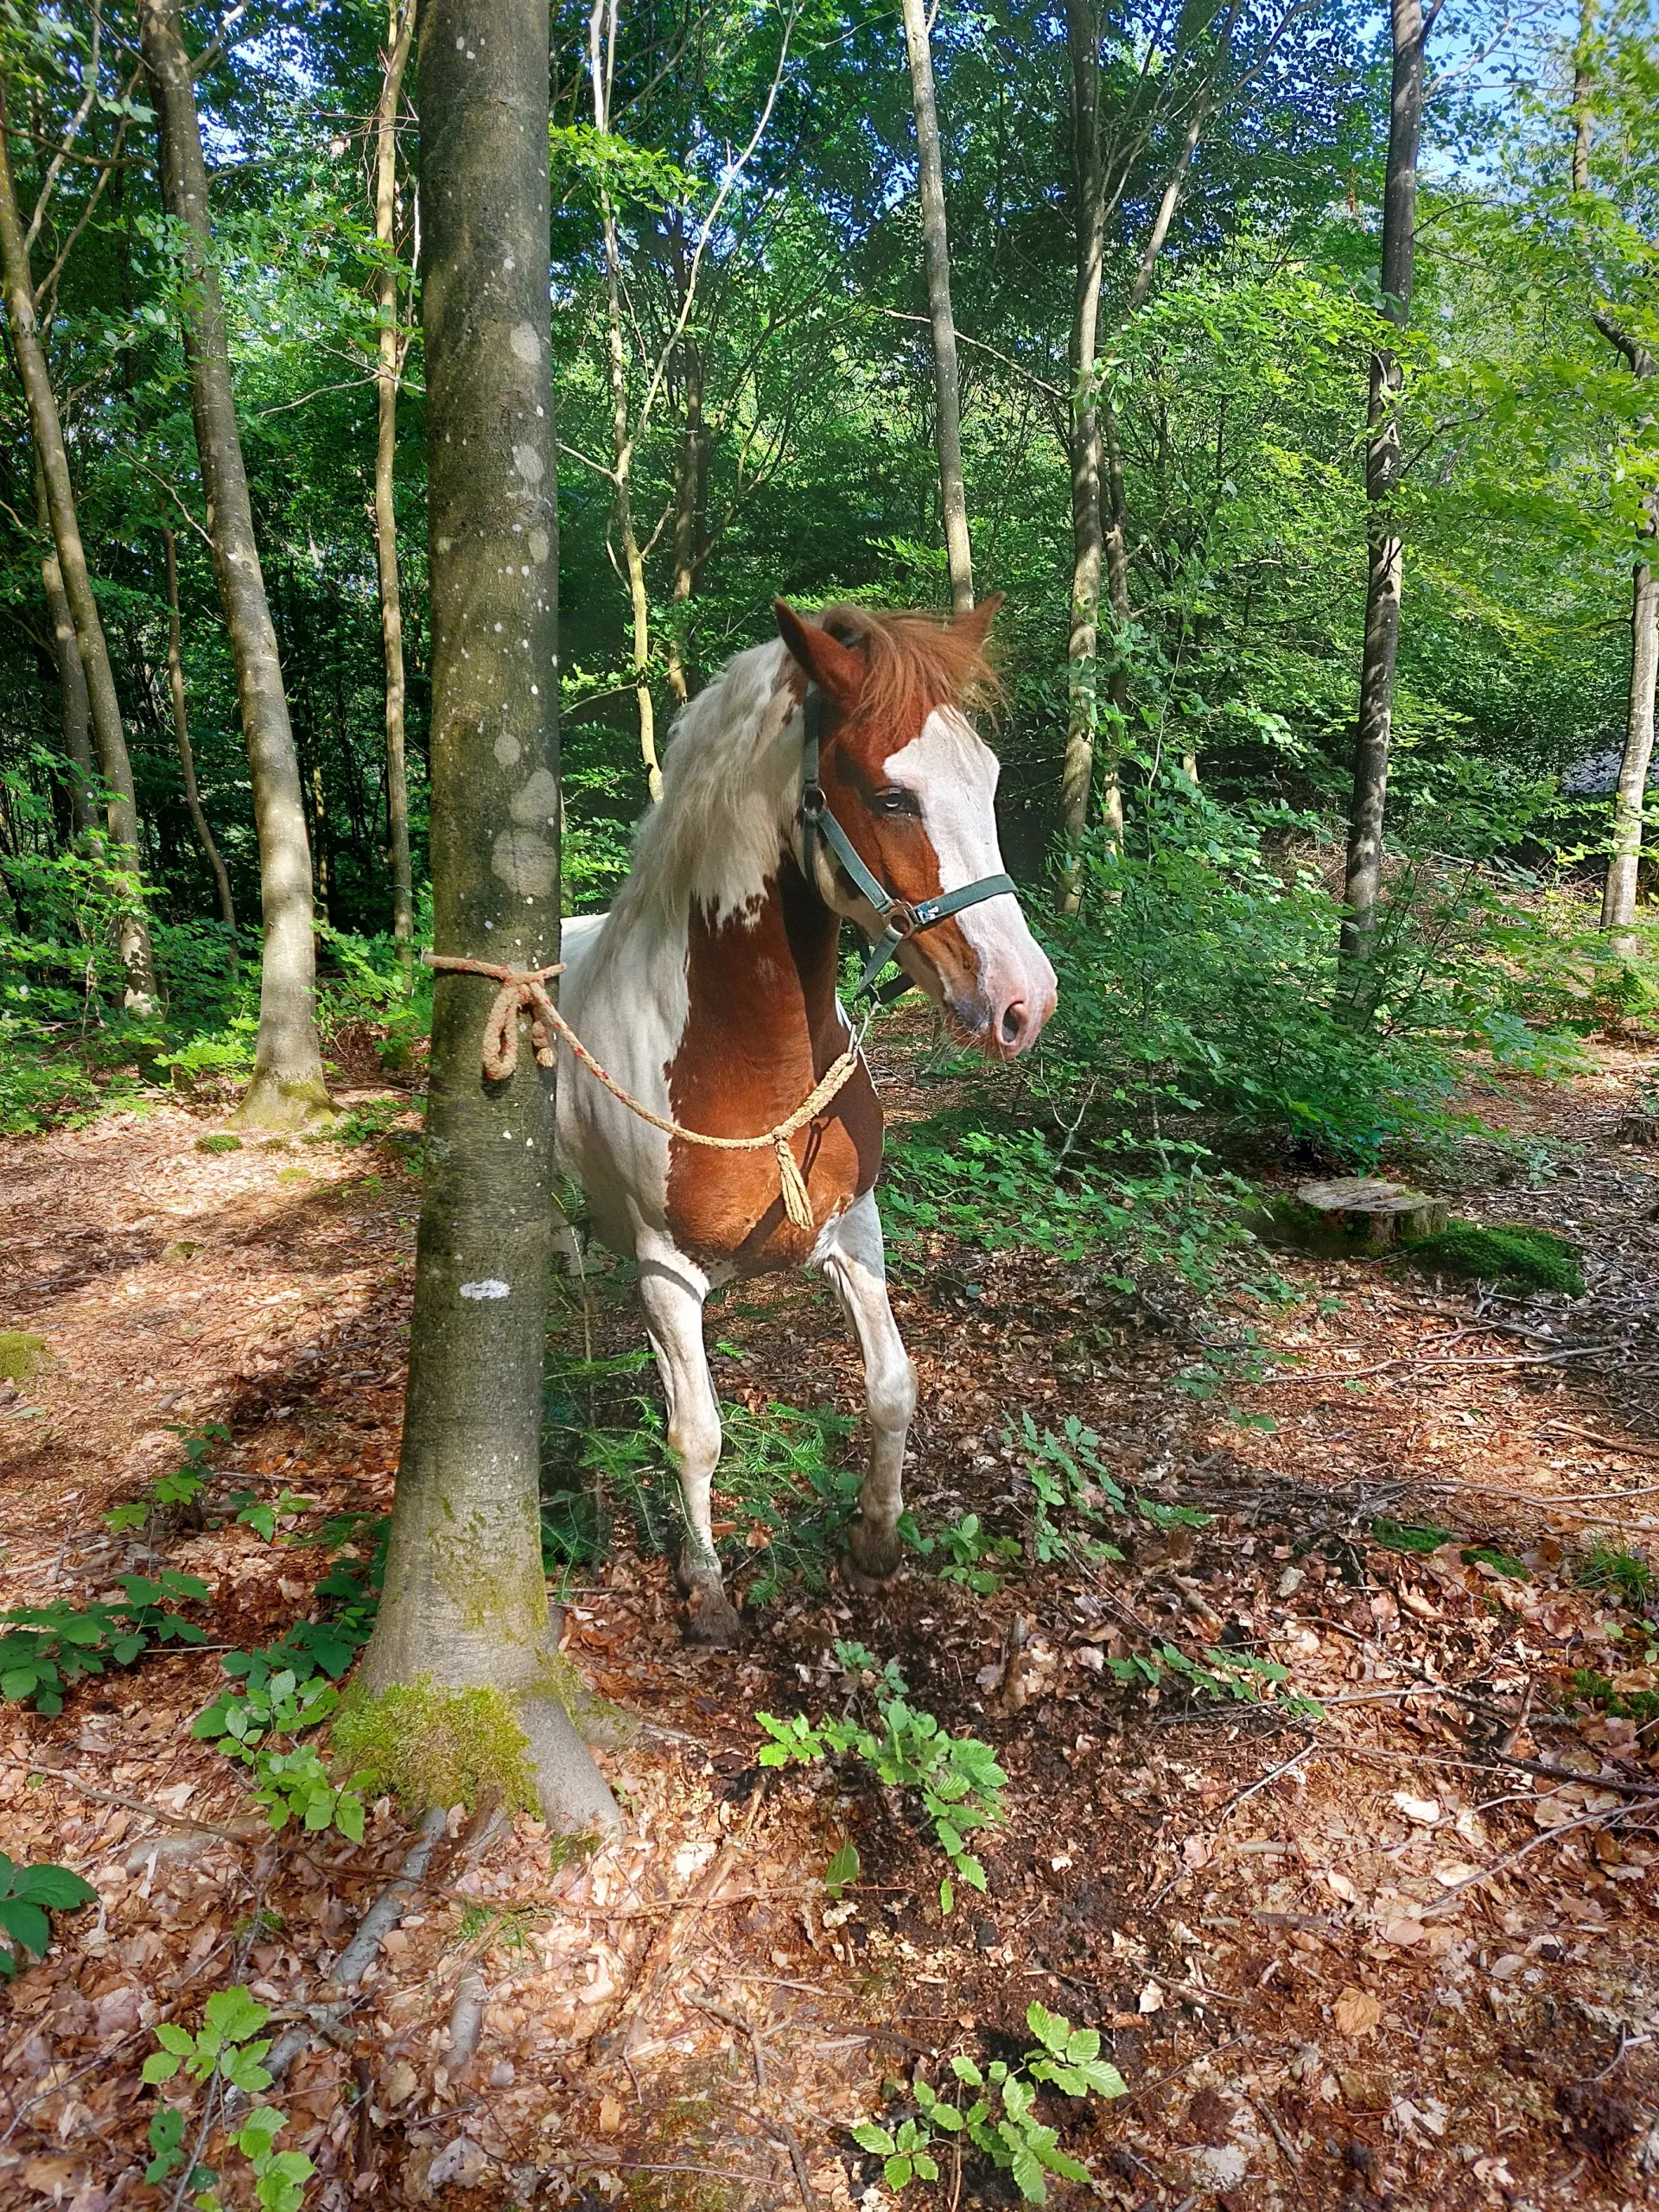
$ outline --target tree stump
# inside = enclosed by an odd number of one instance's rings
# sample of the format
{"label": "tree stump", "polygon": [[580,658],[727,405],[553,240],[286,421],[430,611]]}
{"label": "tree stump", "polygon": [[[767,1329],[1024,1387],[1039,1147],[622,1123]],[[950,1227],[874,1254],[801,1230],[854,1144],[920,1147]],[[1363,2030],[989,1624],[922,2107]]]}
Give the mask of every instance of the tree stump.
{"label": "tree stump", "polygon": [[1446,1228],[1449,1217],[1448,1202],[1382,1179],[1354,1176],[1298,1185],[1293,1198],[1275,1199],[1267,1210],[1266,1233],[1269,1239],[1316,1251],[1342,1250],[1358,1245],[1372,1252],[1438,1234]]}

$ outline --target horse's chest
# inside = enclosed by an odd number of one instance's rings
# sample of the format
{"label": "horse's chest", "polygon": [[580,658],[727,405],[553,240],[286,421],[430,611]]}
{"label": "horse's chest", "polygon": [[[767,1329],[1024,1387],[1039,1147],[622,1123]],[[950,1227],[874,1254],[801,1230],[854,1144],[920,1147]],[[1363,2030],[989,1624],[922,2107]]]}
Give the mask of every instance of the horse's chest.
{"label": "horse's chest", "polygon": [[[727,1262],[743,1274],[802,1265],[810,1255],[818,1230],[874,1185],[881,1161],[882,1116],[872,1084],[861,1067],[822,1116],[793,1139],[791,1148],[802,1169],[816,1226],[810,1233],[793,1224],[785,1211],[773,1149],[715,1151],[677,1138],[671,1141],[666,1203],[669,1231],[681,1249],[701,1261]],[[721,1088],[712,1068],[705,1083],[675,1083],[675,1118],[689,1128],[736,1134],[756,1133],[783,1120],[810,1090],[815,1078],[806,1071],[793,1098],[779,1106],[747,1106],[711,1095]]]}

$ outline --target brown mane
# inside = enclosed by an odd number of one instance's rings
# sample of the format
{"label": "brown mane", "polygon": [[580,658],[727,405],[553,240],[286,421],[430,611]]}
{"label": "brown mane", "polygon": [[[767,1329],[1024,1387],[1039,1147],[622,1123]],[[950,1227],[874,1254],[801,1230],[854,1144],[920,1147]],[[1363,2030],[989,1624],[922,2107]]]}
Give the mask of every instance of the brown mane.
{"label": "brown mane", "polygon": [[950,706],[966,711],[995,704],[1003,690],[982,640],[971,626],[925,610],[881,610],[838,603],[817,616],[817,624],[844,645],[864,652],[869,669],[860,696],[857,713],[889,727],[919,725],[935,707]]}

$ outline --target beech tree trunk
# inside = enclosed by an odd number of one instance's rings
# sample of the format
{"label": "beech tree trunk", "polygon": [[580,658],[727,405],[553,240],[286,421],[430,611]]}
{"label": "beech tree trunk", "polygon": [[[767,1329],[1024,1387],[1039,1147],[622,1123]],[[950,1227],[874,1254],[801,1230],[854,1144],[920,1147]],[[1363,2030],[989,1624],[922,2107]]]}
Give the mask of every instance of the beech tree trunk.
{"label": "beech tree trunk", "polygon": [[1102,504],[1103,439],[1096,378],[1098,317],[1103,275],[1106,216],[1099,116],[1098,33],[1092,0],[1067,0],[1066,19],[1072,88],[1077,258],[1071,341],[1072,391],[1070,429],[1073,562],[1068,651],[1068,729],[1062,777],[1062,830],[1069,855],[1062,885],[1062,910],[1075,913],[1081,901],[1080,843],[1087,824],[1099,722],[1097,690],[1100,596],[1104,548]]}
{"label": "beech tree trunk", "polygon": [[[1402,382],[1397,358],[1380,344],[1371,353],[1365,490],[1370,505],[1368,586],[1340,949],[1339,995],[1360,1019],[1370,1018],[1380,985],[1375,961],[1384,848],[1384,824],[1401,612],[1403,548],[1393,508],[1404,464],[1396,410]],[[1393,58],[1389,135],[1385,177],[1381,254],[1384,316],[1398,329],[1408,324],[1414,276],[1417,170],[1424,94],[1426,28],[1421,0],[1390,0]]]}
{"label": "beech tree trunk", "polygon": [[255,535],[234,404],[225,316],[212,239],[207,180],[189,60],[180,29],[176,0],[139,0],[140,41],[159,117],[162,203],[185,240],[181,316],[194,422],[216,575],[232,655],[249,760],[261,867],[263,969],[255,1074],[236,1117],[251,1125],[286,1128],[334,1111],[324,1083],[317,1035],[311,860],[298,765],[274,630]]}
{"label": "beech tree trunk", "polygon": [[[143,906],[137,817],[132,773],[107,645],[81,540],[61,423],[37,325],[33,279],[11,165],[6,84],[0,77],[0,275],[19,375],[23,388],[36,460],[43,480],[61,591],[72,622],[100,770],[108,791],[109,858],[132,880],[132,896],[122,896],[117,922],[126,1008],[143,1018],[155,1007],[155,970],[149,933]],[[65,737],[72,741],[70,687],[65,687]]]}
{"label": "beech tree trunk", "polygon": [[[521,0],[423,0],[418,32],[432,649],[432,855],[436,947],[442,952],[535,969],[556,962],[561,943],[556,696],[556,528],[550,353],[549,62],[545,12]],[[493,1688],[512,1700],[531,1745],[544,1817],[569,1829],[615,1821],[615,1805],[557,1694],[539,1530],[538,1467],[548,1275],[553,1251],[554,1079],[523,1046],[515,1076],[487,1084],[480,1073],[481,1038],[495,983],[441,970],[435,982],[428,1138],[403,1448],[382,1600],[363,1672],[372,1693],[429,1678],[440,1691]]]}
{"label": "beech tree trunk", "polygon": [[1645,804],[1655,743],[1656,686],[1659,682],[1659,581],[1650,563],[1640,562],[1635,567],[1631,623],[1632,645],[1626,735],[1615,798],[1612,846],[1605,881],[1600,924],[1605,931],[1629,931],[1635,919]]}
{"label": "beech tree trunk", "polygon": [[961,444],[961,404],[957,336],[950,296],[950,257],[940,144],[925,0],[901,0],[917,137],[925,263],[934,362],[936,430],[949,580],[954,612],[963,613],[974,606],[971,556]]}
{"label": "beech tree trunk", "polygon": [[53,531],[44,476],[36,455],[33,473],[37,524],[48,544],[41,559],[42,583],[52,629],[54,658],[59,672],[60,716],[66,756],[69,763],[69,785],[73,832],[76,839],[96,827],[97,820],[87,690],[73,617],[63,583]]}
{"label": "beech tree trunk", "polygon": [[222,919],[234,935],[237,919],[228,876],[200,800],[188,728],[181,653],[181,633],[175,534],[171,528],[164,528],[166,594],[168,613],[168,663],[171,705],[188,810],[213,873]]}
{"label": "beech tree trunk", "polygon": [[394,496],[397,400],[404,353],[397,326],[398,272],[395,264],[397,118],[416,17],[413,0],[390,0],[389,42],[377,120],[375,232],[382,258],[376,290],[379,326],[377,372],[378,428],[374,494],[374,511],[385,683],[388,842],[393,890],[393,934],[406,988],[412,987],[414,918],[405,736],[406,690]]}

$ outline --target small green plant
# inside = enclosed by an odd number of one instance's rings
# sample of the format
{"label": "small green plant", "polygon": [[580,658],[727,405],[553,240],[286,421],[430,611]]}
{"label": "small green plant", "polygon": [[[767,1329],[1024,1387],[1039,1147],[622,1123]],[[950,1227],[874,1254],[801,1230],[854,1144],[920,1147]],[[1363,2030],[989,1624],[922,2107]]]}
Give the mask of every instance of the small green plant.
{"label": "small green plant", "polygon": [[167,1603],[202,1603],[210,1597],[208,1587],[199,1578],[168,1569],[155,1580],[135,1574],[117,1579],[122,1599],[76,1608],[67,1602],[0,1612],[0,1698],[30,1704],[47,1716],[61,1712],[65,1694],[84,1677],[103,1674],[107,1665],[129,1666],[154,1642],[204,1643],[207,1631],[168,1609]]}
{"label": "small green plant", "polygon": [[824,1877],[826,1891],[831,1898],[838,1901],[849,1885],[857,1881],[861,1869],[860,1856],[855,1847],[849,1840],[842,1843],[829,1863]]}
{"label": "small green plant", "polygon": [[336,1120],[328,1134],[334,1141],[357,1147],[385,1140],[397,1122],[409,1110],[407,1102],[401,1099],[372,1100],[347,1110]]}
{"label": "small green plant", "polygon": [[971,2104],[944,2098],[918,2075],[911,2084],[918,2112],[893,2129],[869,2122],[850,2131],[860,2148],[882,2158],[884,2178],[890,2188],[901,2192],[912,2180],[936,2181],[939,2169],[931,2148],[942,2137],[965,2143],[1011,2178],[1027,2202],[1045,2203],[1048,2176],[1081,2183],[1090,2179],[1088,2166],[1059,2150],[1058,2133],[1035,2118],[1036,2087],[1052,2087],[1071,2099],[1119,2097],[1127,2088],[1117,2069],[1100,2058],[1100,2035],[1034,2003],[1027,2009],[1027,2025],[1039,2040],[1018,2067],[996,2060],[983,2069],[965,2054],[951,2059],[956,2081],[975,2094]]}
{"label": "small green plant", "polygon": [[301,1682],[291,1670],[285,1669],[219,1700],[193,1723],[192,1733],[252,1770],[254,1799],[265,1811],[271,1829],[278,1832],[296,1817],[308,1831],[334,1828],[354,1842],[362,1840],[365,1817],[364,1794],[376,1788],[378,1777],[370,1770],[355,1772],[344,1785],[334,1783],[315,1745],[298,1744],[297,1737],[328,1720],[339,1705],[339,1693],[320,1675]]}
{"label": "small green plant", "polygon": [[1629,1549],[1597,1543],[1578,1569],[1574,1578],[1582,1587],[1604,1591],[1634,1606],[1644,1606],[1654,1595],[1656,1579],[1652,1567],[1643,1555]]}
{"label": "small green plant", "polygon": [[[768,1767],[816,1764],[830,1754],[856,1757],[868,1765],[885,1786],[915,1789],[936,1842],[957,1878],[982,1893],[987,1885],[983,1867],[965,1846],[966,1835],[1003,1817],[1006,1777],[989,1746],[972,1737],[952,1737],[934,1715],[910,1705],[893,1662],[874,1697],[880,1729],[868,1728],[855,1719],[823,1719],[815,1725],[798,1713],[787,1721],[758,1712],[756,1720],[770,1739],[758,1752],[759,1764]],[[954,1881],[948,1876],[940,1885],[940,1907],[947,1916],[955,1907]],[[899,1692],[887,1688],[889,1679],[901,1684]]]}
{"label": "small green plant", "polygon": [[25,1962],[29,1952],[43,1957],[51,1941],[49,1910],[73,1910],[97,1900],[98,1891],[71,1870],[50,1862],[20,1867],[0,1851],[0,1932],[9,1938],[11,1948],[0,1948],[0,1980],[12,1980]]}
{"label": "small green plant", "polygon": [[1573,1669],[1570,1679],[1574,1693],[1588,1704],[1617,1718],[1634,1719],[1645,1726],[1659,1719],[1659,1690],[1632,1690],[1621,1693],[1609,1677],[1595,1669]]}
{"label": "small green plant", "polygon": [[310,1509],[314,1502],[284,1488],[275,1503],[260,1499],[256,1492],[242,1491],[232,1493],[226,1503],[234,1510],[236,1524],[251,1527],[268,1543],[276,1543],[279,1522],[291,1520]]}
{"label": "small green plant", "polygon": [[1181,1684],[1200,1701],[1233,1700],[1255,1705],[1274,1705],[1281,1712],[1322,1719],[1325,1708],[1316,1700],[1298,1694],[1279,1694],[1280,1686],[1289,1679],[1287,1668],[1254,1654],[1213,1646],[1205,1649],[1203,1663],[1190,1657],[1173,1643],[1163,1643],[1148,1653],[1105,1660],[1106,1666],[1124,1686],[1160,1689]]}
{"label": "small green plant", "polygon": [[221,1154],[239,1151],[242,1147],[242,1140],[231,1132],[215,1132],[199,1138],[196,1141],[196,1148],[207,1154]]}
{"label": "small green plant", "polygon": [[182,1437],[183,1465],[156,1478],[137,1499],[115,1507],[104,1516],[105,1525],[118,1535],[145,1524],[153,1512],[164,1508],[188,1509],[197,1503],[213,1471],[207,1460],[215,1446],[231,1441],[231,1430],[218,1422],[209,1422],[197,1433],[175,1429]]}
{"label": "small green plant", "polygon": [[938,1550],[945,1554],[946,1563],[938,1567],[939,1580],[957,1585],[979,1596],[990,1596],[1001,1588],[1002,1577],[988,1561],[1003,1561],[1019,1557],[1020,1546],[1014,1538],[993,1536],[984,1529],[978,1515],[968,1512],[953,1523],[944,1525],[931,1535],[918,1537],[915,1548],[925,1557]]}
{"label": "small green plant", "polygon": [[1521,1292],[1544,1290],[1573,1300],[1583,1295],[1586,1287],[1579,1253],[1567,1239],[1549,1231],[1522,1226],[1483,1227],[1468,1222],[1454,1222],[1439,1234],[1402,1246],[1400,1258],[1406,1264],[1488,1282]]}
{"label": "small green plant", "polygon": [[[264,2063],[271,2039],[259,2036],[270,2015],[239,1984],[207,1999],[202,2028],[194,2032],[175,2024],[159,2023],[155,2033],[162,2048],[144,2060],[143,2080],[156,2087],[181,2075],[207,2087],[208,2120],[228,2089],[251,2098],[270,2088],[273,2076]],[[254,2196],[263,2212],[298,2212],[315,2165],[301,2152],[276,2152],[274,2140],[288,2123],[289,2114],[266,2103],[251,2110],[229,2139],[249,2161],[254,2180]],[[153,2155],[145,2180],[160,2184],[183,2164],[184,2112],[164,2106],[150,2121],[149,2142]],[[223,2212],[213,2174],[200,2168],[190,2176],[190,2186],[202,2185],[194,2200],[199,2212]]]}

